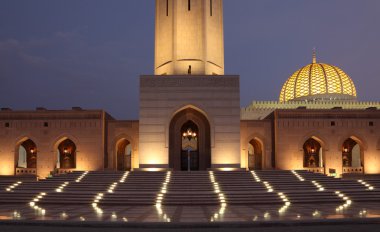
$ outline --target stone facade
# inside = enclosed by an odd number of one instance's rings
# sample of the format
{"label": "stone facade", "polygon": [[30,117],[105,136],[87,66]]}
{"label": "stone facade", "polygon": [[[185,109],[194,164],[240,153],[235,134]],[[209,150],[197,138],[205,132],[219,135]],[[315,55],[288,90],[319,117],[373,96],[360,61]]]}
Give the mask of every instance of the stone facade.
{"label": "stone facade", "polygon": [[184,109],[191,108],[203,114],[207,119],[210,125],[211,143],[211,159],[212,167],[240,167],[239,149],[240,145],[240,107],[239,76],[141,76],[140,81],[139,153],[140,155],[140,167],[162,167],[167,168],[169,163],[168,157],[169,149],[169,126],[172,119],[177,113]]}

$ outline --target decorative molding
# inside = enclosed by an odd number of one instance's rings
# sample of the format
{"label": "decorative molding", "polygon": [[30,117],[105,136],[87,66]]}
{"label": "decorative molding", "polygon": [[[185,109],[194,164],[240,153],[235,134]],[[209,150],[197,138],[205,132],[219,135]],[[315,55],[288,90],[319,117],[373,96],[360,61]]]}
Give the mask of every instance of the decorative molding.
{"label": "decorative molding", "polygon": [[235,88],[239,88],[239,76],[204,76],[191,75],[187,76],[140,76],[140,88],[166,87],[222,87]]}

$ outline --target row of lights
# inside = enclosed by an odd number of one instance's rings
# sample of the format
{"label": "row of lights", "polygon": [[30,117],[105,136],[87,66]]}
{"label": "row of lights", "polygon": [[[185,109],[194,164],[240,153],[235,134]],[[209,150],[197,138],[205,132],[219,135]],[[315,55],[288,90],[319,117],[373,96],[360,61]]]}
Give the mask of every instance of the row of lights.
{"label": "row of lights", "polygon": [[251,173],[253,176],[256,182],[261,182],[261,180],[257,175],[255,172],[256,171],[251,171]]}
{"label": "row of lights", "polygon": [[273,192],[273,188],[270,184],[269,182],[265,181],[263,183],[267,189],[268,192]]}
{"label": "row of lights", "polygon": [[113,193],[113,190],[117,187],[118,183],[117,182],[113,182],[115,183],[112,183],[109,187],[107,191],[109,193]]}
{"label": "row of lights", "polygon": [[120,183],[124,183],[129,174],[129,171],[126,171],[119,181]]}
{"label": "row of lights", "polygon": [[99,201],[100,202],[104,195],[103,193],[98,193],[95,197],[91,205],[92,205],[92,206],[98,215],[99,215],[103,214],[103,210],[98,206]]}
{"label": "row of lights", "polygon": [[298,181],[305,181],[305,179],[294,170],[290,171],[300,180]]}
{"label": "row of lights", "polygon": [[[94,199],[91,204],[91,205],[96,212],[99,216],[103,214],[103,210],[98,206],[100,202],[103,198],[105,193],[98,193],[94,198]],[[107,190],[108,193],[113,193],[118,184],[119,183],[115,182],[111,184]],[[129,173],[127,170],[120,179],[119,181],[120,183],[124,183],[129,174]],[[113,221],[117,219],[117,216],[115,212],[114,211],[111,215],[111,220],[113,220]],[[122,219],[125,221],[127,221],[126,217]]]}
{"label": "row of lights", "polygon": [[[118,184],[117,182],[113,182],[115,183],[111,184],[107,191],[109,193],[113,193],[115,188],[116,188]],[[126,171],[121,178],[120,177],[119,183],[124,183],[129,174],[129,171]]]}
{"label": "row of lights", "polygon": [[278,196],[281,198],[284,203],[284,205],[280,208],[278,212],[281,214],[285,212],[291,204],[291,203],[285,194],[281,192],[278,192]]}
{"label": "row of lights", "polygon": [[345,196],[342,192],[338,191],[335,191],[335,193],[338,197],[342,198],[342,199],[344,202],[345,203],[341,205],[336,208],[336,211],[341,211],[343,210],[352,204],[352,201],[348,198],[350,197]]}
{"label": "row of lights", "polygon": [[21,184],[23,183],[20,181],[17,182],[11,185],[6,188],[6,191],[10,192],[11,191]]}
{"label": "row of lights", "polygon": [[157,195],[155,205],[157,211],[159,215],[163,215],[163,219],[167,222],[170,222],[171,220],[167,215],[163,213],[162,206],[162,202],[166,193],[167,193],[167,187],[170,182],[171,178],[171,171],[167,171],[165,178],[165,180],[163,183],[159,193]]}
{"label": "row of lights", "polygon": [[43,215],[45,215],[46,211],[45,209],[38,206],[37,203],[38,202],[47,195],[45,192],[42,192],[40,193],[36,196],[35,197],[30,203],[29,201],[29,206],[35,210],[40,214]]}
{"label": "row of lights", "polygon": [[374,187],[368,183],[362,180],[358,180],[358,182],[365,186],[366,188],[367,186],[367,189],[372,191],[373,189],[374,191]]}
{"label": "row of lights", "polygon": [[58,192],[62,192],[65,187],[69,184],[69,182],[65,182],[59,186],[55,191]]}
{"label": "row of lights", "polygon": [[219,217],[219,216],[223,215],[227,206],[227,202],[224,194],[220,189],[219,184],[215,179],[214,173],[213,171],[209,171],[209,177],[211,182],[213,186],[214,192],[219,195],[218,196],[220,204],[220,208],[218,212],[214,214],[212,218],[211,219],[212,222],[218,219]]}
{"label": "row of lights", "polygon": [[316,191],[324,191],[325,189],[323,186],[316,181],[312,181],[312,182],[318,190]]}
{"label": "row of lights", "polygon": [[85,171],[84,173],[75,180],[75,182],[81,182],[81,181],[88,173],[88,171]]}
{"label": "row of lights", "polygon": [[[284,213],[291,204],[290,201],[286,195],[282,192],[277,192],[278,195],[284,203],[284,205],[277,211],[281,214]],[[274,190],[274,189],[268,181],[264,181],[263,184],[266,188],[268,192],[273,192]],[[257,175],[255,171],[251,171],[251,173],[256,182],[261,182],[261,180],[259,176]],[[270,217],[269,213],[265,214],[264,213],[264,218],[266,218]]]}

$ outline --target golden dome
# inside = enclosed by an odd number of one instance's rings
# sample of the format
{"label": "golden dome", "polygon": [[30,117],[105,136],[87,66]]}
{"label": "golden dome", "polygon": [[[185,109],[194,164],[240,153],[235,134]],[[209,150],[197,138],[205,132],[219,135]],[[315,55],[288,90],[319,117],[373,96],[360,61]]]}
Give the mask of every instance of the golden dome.
{"label": "golden dome", "polygon": [[356,100],[356,89],[352,80],[346,73],[336,66],[322,63],[317,63],[315,52],[313,52],[313,62],[310,64],[305,66],[293,73],[283,86],[280,94],[279,101],[282,102],[302,100],[310,101],[321,100]]}

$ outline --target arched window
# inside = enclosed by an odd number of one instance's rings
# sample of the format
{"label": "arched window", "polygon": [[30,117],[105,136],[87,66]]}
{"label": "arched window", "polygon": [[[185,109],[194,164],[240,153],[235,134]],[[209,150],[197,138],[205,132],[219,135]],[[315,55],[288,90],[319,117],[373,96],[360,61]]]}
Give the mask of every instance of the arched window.
{"label": "arched window", "polygon": [[323,150],[321,145],[318,141],[313,138],[309,138],[304,144],[303,146],[304,154],[304,167],[309,168],[323,167],[324,166],[323,161]]}
{"label": "arched window", "polygon": [[18,152],[17,151],[18,156],[16,162],[17,160],[17,168],[36,168],[37,166],[37,149],[36,145],[32,140],[28,139],[27,139],[19,145]]}
{"label": "arched window", "polygon": [[342,166],[345,167],[361,167],[363,166],[362,161],[362,150],[360,146],[354,139],[350,138],[348,138],[343,142],[342,149]]}
{"label": "arched window", "polygon": [[76,147],[75,143],[71,140],[70,139],[66,139],[59,143],[57,150],[57,154],[58,158],[57,163],[57,168],[62,169],[75,169],[76,167]]}

